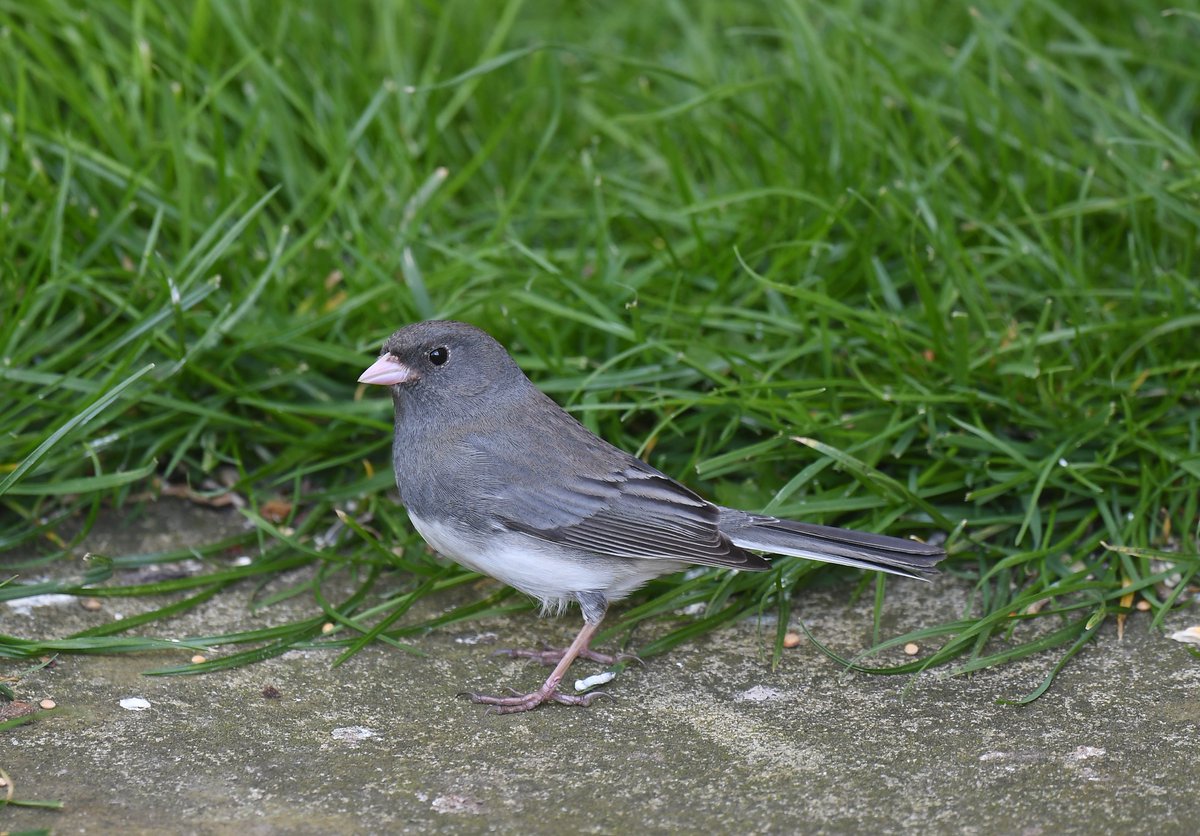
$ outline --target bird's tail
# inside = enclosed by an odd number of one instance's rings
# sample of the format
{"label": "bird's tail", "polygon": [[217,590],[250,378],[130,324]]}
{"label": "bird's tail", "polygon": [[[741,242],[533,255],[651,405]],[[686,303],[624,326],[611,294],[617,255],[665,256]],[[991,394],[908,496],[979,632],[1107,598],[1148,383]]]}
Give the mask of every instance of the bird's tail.
{"label": "bird's tail", "polygon": [[937,572],[935,565],[947,555],[942,548],[915,541],[871,533],[804,523],[723,509],[720,528],[738,547],[768,553],[801,557],[824,562],[878,571],[922,579]]}

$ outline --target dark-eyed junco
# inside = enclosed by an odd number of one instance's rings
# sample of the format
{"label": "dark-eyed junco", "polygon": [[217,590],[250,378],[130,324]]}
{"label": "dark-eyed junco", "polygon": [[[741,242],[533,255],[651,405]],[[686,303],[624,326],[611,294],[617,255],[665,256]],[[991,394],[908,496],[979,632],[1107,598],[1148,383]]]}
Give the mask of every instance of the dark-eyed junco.
{"label": "dark-eyed junco", "polygon": [[414,526],[437,552],[539,599],[546,610],[577,602],[585,624],[569,648],[542,661],[558,662],[543,686],[530,694],[502,697],[471,694],[471,699],[502,713],[526,711],[548,701],[587,706],[597,694],[574,695],[559,692],[559,684],[575,657],[601,658],[588,648],[610,602],[623,598],[652,578],[697,564],[753,571],[769,570],[771,564],[755,551],[792,556],[916,577],[932,572],[945,551],[916,541],[785,520],[714,505],[644,462],[598,438],[533,385],[501,345],[484,331],[457,321],[428,321],[407,326],[388,338],[379,357],[360,377],[359,382],[390,386],[395,407],[394,466],[399,493]]}

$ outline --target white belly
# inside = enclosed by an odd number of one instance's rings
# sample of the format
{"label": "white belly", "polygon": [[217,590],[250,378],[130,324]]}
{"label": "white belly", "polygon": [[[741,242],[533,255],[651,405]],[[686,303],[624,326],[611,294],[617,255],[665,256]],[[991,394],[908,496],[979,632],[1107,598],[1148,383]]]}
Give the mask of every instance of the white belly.
{"label": "white belly", "polygon": [[657,576],[679,570],[683,565],[673,561],[610,557],[569,550],[521,533],[505,532],[468,538],[461,536],[444,523],[423,520],[410,511],[409,516],[415,528],[434,550],[468,568],[496,579],[540,600],[547,607],[561,607],[581,592],[600,593],[609,601],[618,600]]}

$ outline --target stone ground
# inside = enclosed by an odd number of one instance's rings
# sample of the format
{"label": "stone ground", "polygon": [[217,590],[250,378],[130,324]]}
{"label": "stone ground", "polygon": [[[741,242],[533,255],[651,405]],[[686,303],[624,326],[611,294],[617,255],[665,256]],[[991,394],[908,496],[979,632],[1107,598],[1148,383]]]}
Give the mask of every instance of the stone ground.
{"label": "stone ground", "polygon": [[[1120,642],[1112,623],[1066,667],[1048,694],[1026,707],[998,706],[996,698],[1020,696],[1038,684],[1057,657],[1048,654],[962,679],[931,672],[914,679],[847,674],[806,642],[791,651],[773,672],[759,625],[746,621],[629,669],[606,688],[617,698],[585,709],[550,706],[525,715],[493,716],[454,695],[460,690],[538,685],[544,669],[488,654],[498,646],[568,641],[576,619],[540,620],[524,615],[433,632],[415,641],[423,656],[375,645],[337,669],[325,651],[292,652],[262,664],[198,677],[146,678],[144,670],[186,660],[187,653],[64,657],[16,685],[21,700],[55,699],[59,707],[38,722],[0,733],[0,762],[20,798],[60,800],[64,810],[0,809],[0,832],[47,828],[57,833],[224,833],[565,832],[846,833],[877,832],[1058,834],[1124,832],[1195,833],[1200,816],[1200,664],[1183,645],[1150,632],[1148,615],[1132,615]],[[110,521],[87,545],[97,552],[128,553],[214,540],[238,518],[166,503],[134,521]],[[869,602],[849,605],[846,589],[807,594],[795,606],[814,634],[838,651],[850,655],[870,643]],[[958,615],[970,590],[947,577],[933,584],[891,583],[885,625],[891,634]],[[24,636],[63,635],[147,604],[106,599],[100,612],[88,612],[74,599],[24,610],[0,604],[2,632]],[[247,613],[248,588],[237,588],[158,631],[182,635],[218,632],[312,614],[311,601],[296,599],[261,616]],[[1200,606],[1172,615],[1169,631],[1200,622]],[[131,696],[150,703],[141,712],[120,707]],[[2,663],[0,676],[28,665]]]}

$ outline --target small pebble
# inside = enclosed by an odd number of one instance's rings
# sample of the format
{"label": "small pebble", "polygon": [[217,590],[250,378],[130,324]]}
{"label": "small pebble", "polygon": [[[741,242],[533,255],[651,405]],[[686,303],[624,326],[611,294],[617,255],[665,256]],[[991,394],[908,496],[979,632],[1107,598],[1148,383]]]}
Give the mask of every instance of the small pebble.
{"label": "small pebble", "polygon": [[98,598],[92,597],[81,599],[80,606],[84,609],[90,611],[99,611],[102,607],[102,603]]}
{"label": "small pebble", "polygon": [[267,699],[278,699],[281,697],[281,693],[277,688],[272,685],[267,685],[262,689],[261,696]]}
{"label": "small pebble", "polygon": [[56,708],[56,702],[51,699],[44,699],[39,702],[40,708],[47,710],[51,710]]}
{"label": "small pebble", "polygon": [[783,648],[795,648],[800,644],[801,638],[799,634],[794,632],[787,632],[783,640]]}
{"label": "small pebble", "polygon": [[905,654],[912,656],[917,654],[920,649],[918,644],[910,642],[905,645],[903,649]]}
{"label": "small pebble", "polygon": [[273,523],[282,523],[291,515],[293,507],[291,503],[285,500],[273,499],[262,504],[259,510],[261,516]]}
{"label": "small pebble", "polygon": [[205,656],[200,654],[196,654],[191,657],[190,661],[194,664],[199,664],[207,661]]}
{"label": "small pebble", "polygon": [[1151,610],[1151,603],[1143,599],[1137,602],[1135,606],[1136,609],[1143,612]]}

